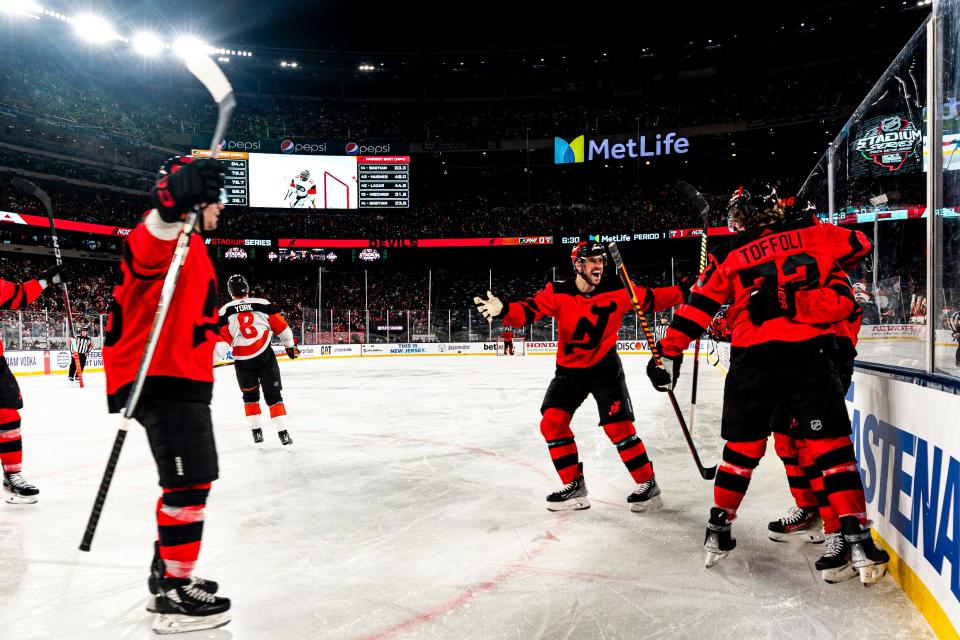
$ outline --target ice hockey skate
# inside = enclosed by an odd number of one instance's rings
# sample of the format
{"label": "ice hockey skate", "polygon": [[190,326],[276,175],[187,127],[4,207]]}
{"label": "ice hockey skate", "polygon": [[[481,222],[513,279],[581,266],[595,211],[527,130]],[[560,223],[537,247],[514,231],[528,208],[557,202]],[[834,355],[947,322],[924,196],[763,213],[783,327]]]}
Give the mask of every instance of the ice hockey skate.
{"label": "ice hockey skate", "polygon": [[841,516],[840,521],[844,540],[849,547],[850,558],[853,566],[859,573],[862,584],[867,587],[884,576],[889,561],[889,554],[884,550],[876,547],[871,535],[870,522],[863,527],[855,516]]}
{"label": "ice hockey skate", "polygon": [[37,488],[24,480],[20,473],[12,473],[8,474],[4,474],[3,487],[5,494],[5,501],[10,504],[32,504],[37,502],[39,492]]}
{"label": "ice hockey skate", "polygon": [[258,427],[251,430],[254,443],[258,445],[262,444],[264,439],[262,429]]}
{"label": "ice hockey skate", "polygon": [[721,508],[713,507],[710,511],[710,518],[707,525],[704,547],[706,553],[705,562],[705,568],[711,568],[725,558],[736,545],[736,541],[731,535],[731,526],[728,520],[728,513]]}
{"label": "ice hockey skate", "polygon": [[583,468],[582,463],[579,463],[579,476],[558,491],[548,495],[546,499],[548,511],[582,510],[590,508],[590,503],[587,497],[588,492],[583,475]]}
{"label": "ice hockey skate", "polygon": [[821,577],[828,583],[833,584],[845,581],[857,576],[859,571],[851,564],[849,548],[841,531],[825,535],[825,547],[824,554],[815,562],[815,568],[821,572]]}
{"label": "ice hockey skate", "polygon": [[822,530],[822,522],[816,507],[802,507],[792,506],[784,517],[768,523],[769,539],[778,542],[802,541],[807,543],[820,544],[825,540]]}
{"label": "ice hockey skate", "polygon": [[655,478],[652,478],[645,482],[639,483],[633,493],[628,496],[627,501],[630,505],[631,511],[636,512],[643,512],[651,509],[655,509],[662,506],[661,492]]}
{"label": "ice hockey skate", "polygon": [[226,625],[230,620],[230,599],[219,597],[199,587],[195,580],[180,578],[161,578],[158,584],[160,591],[156,599],[156,611],[158,615],[153,625],[153,630],[159,634],[170,634],[217,628]]}
{"label": "ice hockey skate", "polygon": [[[151,613],[157,613],[157,599],[160,593],[160,581],[164,576],[166,570],[166,566],[159,554],[159,542],[154,542],[154,556],[151,566],[150,575],[148,579],[148,589],[150,592],[146,606],[146,610]],[[217,593],[219,586],[217,582],[193,576],[190,578],[192,586],[212,594]]]}
{"label": "ice hockey skate", "polygon": [[291,445],[293,441],[291,437],[286,429],[278,431],[278,436],[282,444],[282,445],[286,446]]}

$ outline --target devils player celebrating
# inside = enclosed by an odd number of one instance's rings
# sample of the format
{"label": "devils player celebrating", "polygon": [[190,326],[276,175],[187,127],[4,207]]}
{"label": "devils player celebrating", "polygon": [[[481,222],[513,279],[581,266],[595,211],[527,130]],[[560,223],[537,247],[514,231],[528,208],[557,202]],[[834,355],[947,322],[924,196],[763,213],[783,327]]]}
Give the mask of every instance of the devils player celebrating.
{"label": "devils player celebrating", "polygon": [[501,333],[501,337],[503,340],[503,351],[504,355],[514,355],[514,349],[513,340],[514,336],[513,331],[506,327]]}
{"label": "devils player celebrating", "polygon": [[309,170],[304,169],[290,181],[284,200],[289,202],[290,208],[316,208],[316,200],[317,190],[315,182],[311,179]]}
{"label": "devils player celebrating", "polygon": [[[152,594],[148,610],[159,613],[153,628],[161,634],[219,627],[230,621],[230,599],[214,596],[218,584],[191,576],[201,545],[205,506],[212,482],[218,478],[218,461],[209,406],[213,384],[213,349],[218,338],[217,321],[218,294],[214,270],[200,232],[190,238],[189,249],[173,296],[134,416],[144,427],[157,467],[162,494],[156,509],[158,533],[148,586]],[[126,239],[121,267],[123,282],[114,289],[103,352],[110,412],[120,411],[128,400],[152,324],[166,274],[187,212],[196,206],[203,207],[199,229],[215,230],[222,205],[216,204],[224,183],[223,167],[217,160],[175,156],[164,164],[149,197],[153,206]]]}
{"label": "devils player celebrating", "polygon": [[[711,567],[736,546],[730,530],[752,475],[764,453],[774,411],[780,406],[798,421],[794,436],[803,440],[824,480],[824,491],[840,522],[844,541],[865,584],[882,577],[889,555],[873,545],[867,520],[863,490],[850,438],[851,430],[839,377],[830,354],[836,345],[831,327],[817,322],[808,315],[818,307],[835,305],[847,294],[831,287],[829,276],[836,263],[847,269],[868,255],[871,245],[862,233],[824,224],[786,223],[775,191],[764,185],[735,192],[729,204],[730,225],[741,231],[727,246],[710,253],[708,264],[693,288],[687,304],[681,306],[659,347],[662,357],[661,367],[651,360],[647,371],[656,389],[664,391],[674,388],[685,346],[705,328],[721,305],[733,298],[727,315],[732,329],[731,367],[726,379],[721,435],[727,442],[715,482],[714,501],[705,535],[706,565]],[[820,300],[797,299],[798,290],[813,290]]]}
{"label": "devils player celebrating", "polygon": [[250,287],[243,275],[235,274],[228,279],[227,288],[233,300],[222,307],[219,312],[220,338],[232,345],[236,376],[243,398],[245,412],[256,444],[263,443],[263,435],[259,422],[261,414],[259,399],[261,387],[270,412],[271,419],[278,432],[279,438],[283,445],[293,444],[284,423],[286,412],[281,394],[282,386],[278,362],[270,344],[273,334],[279,338],[291,359],[296,358],[298,354],[292,332],[280,312],[265,299],[248,297]]}
{"label": "devils player celebrating", "polygon": [[[578,451],[570,425],[572,415],[591,393],[597,402],[601,426],[617,449],[622,460],[637,486],[627,499],[633,512],[660,505],[660,491],[643,443],[635,430],[632,406],[616,344],[623,316],[633,310],[629,295],[618,279],[604,276],[607,255],[602,244],[579,242],[570,255],[576,279],[549,283],[532,297],[516,302],[503,302],[489,291],[486,301],[478,297],[473,300],[485,318],[499,317],[506,326],[521,327],[545,316],[556,317],[559,336],[556,373],[547,391],[541,408],[542,418],[540,427],[556,469],[565,487],[547,497],[547,508],[553,511],[590,508]],[[637,292],[647,313],[678,305],[685,297],[680,286],[652,289],[638,287]]]}
{"label": "devils player celebrating", "polygon": [[[0,338],[0,465],[3,471],[3,488],[6,494],[5,501],[11,504],[32,504],[38,502],[38,489],[22,478],[22,457],[21,424],[19,411],[23,406],[20,388],[3,355],[3,342]],[[51,283],[60,284],[60,274],[65,267],[58,265],[42,273],[39,278],[19,284],[0,279],[0,310],[15,310],[20,309],[36,300]]]}

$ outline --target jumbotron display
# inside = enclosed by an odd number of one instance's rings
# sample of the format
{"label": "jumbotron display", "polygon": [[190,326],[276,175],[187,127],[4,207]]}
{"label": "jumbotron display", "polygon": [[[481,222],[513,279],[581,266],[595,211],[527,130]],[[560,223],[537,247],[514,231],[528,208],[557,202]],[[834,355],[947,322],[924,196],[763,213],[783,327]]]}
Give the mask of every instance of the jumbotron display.
{"label": "jumbotron display", "polygon": [[[241,152],[221,152],[219,157],[226,166],[226,204],[259,208],[296,209],[363,209],[408,208],[410,200],[410,156],[371,156],[283,155]],[[193,149],[191,154],[198,157],[209,157],[210,151]]]}

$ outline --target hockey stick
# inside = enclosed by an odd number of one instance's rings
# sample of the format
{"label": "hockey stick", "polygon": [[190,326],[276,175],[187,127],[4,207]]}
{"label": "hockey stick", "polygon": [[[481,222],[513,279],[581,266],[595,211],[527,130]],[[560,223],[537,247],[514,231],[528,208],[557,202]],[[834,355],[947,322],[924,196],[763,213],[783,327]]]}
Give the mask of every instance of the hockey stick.
{"label": "hockey stick", "polygon": [[[679,191],[690,200],[692,204],[696,207],[703,218],[703,227],[700,245],[700,257],[698,276],[706,269],[707,255],[707,242],[710,206],[700,193],[687,182],[680,181],[675,185]],[[695,341],[695,349],[693,365],[691,400],[691,415],[689,425],[690,431],[693,432],[695,423],[695,413],[697,397],[699,365],[699,357],[701,338],[699,334]]]}
{"label": "hockey stick", "polygon": [[[133,385],[125,407],[111,453],[79,548],[83,551],[89,551],[109,488],[129,426],[144,386],[147,372],[151,363],[178,279],[189,250],[189,243],[200,217],[199,205],[188,214],[176,246],[170,266],[164,280],[155,315]],[[220,144],[236,103],[232,87],[220,68],[206,54],[196,53],[185,58],[186,67],[205,87],[218,105],[218,119],[210,147],[213,159],[218,156]]]}
{"label": "hockey stick", "polygon": [[[34,183],[19,176],[15,176],[11,181],[14,186],[32,195],[41,202],[48,216],[56,265],[60,267],[63,263],[53,215],[51,199],[47,193]],[[77,373],[80,387],[84,387],[78,352],[72,348],[72,341],[75,334],[72,318],[72,310],[70,304],[66,282],[61,280],[61,284],[67,320],[68,341],[67,346],[71,353]]]}
{"label": "hockey stick", "polygon": [[[661,364],[660,356],[651,330],[646,320],[645,314],[640,305],[633,283],[628,274],[617,246],[615,242],[609,242],[608,247],[621,279],[629,295],[636,314],[641,325],[644,335],[657,366]],[[711,480],[715,477],[717,470],[716,466],[705,468],[702,463],[683,416],[674,392],[669,390],[668,395],[691,453],[701,476],[706,480]]]}

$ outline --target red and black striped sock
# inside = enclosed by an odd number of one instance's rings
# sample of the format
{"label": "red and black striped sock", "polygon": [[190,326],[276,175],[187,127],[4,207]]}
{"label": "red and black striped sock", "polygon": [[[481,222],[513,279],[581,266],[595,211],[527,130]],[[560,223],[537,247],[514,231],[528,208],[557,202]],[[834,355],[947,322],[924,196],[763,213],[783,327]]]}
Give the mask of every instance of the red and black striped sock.
{"label": "red and black striped sock", "polygon": [[823,477],[805,441],[797,441],[801,467],[808,478],[812,489],[817,499],[817,505],[824,527],[824,533],[836,533],[840,531],[840,523],[829,501],[824,485]]}
{"label": "red and black striped sock", "polygon": [[802,468],[796,440],[788,435],[774,432],[774,440],[775,450],[784,465],[790,490],[797,507],[804,508],[809,508],[817,505],[817,498],[811,487],[809,479]]}
{"label": "red and black striped sock", "polygon": [[0,464],[4,473],[19,473],[22,469],[22,459],[21,424],[19,412],[15,409],[0,409]]}
{"label": "red and black striped sock", "polygon": [[652,464],[649,459],[643,442],[636,433],[633,421],[623,421],[609,424],[603,426],[605,432],[611,441],[616,447],[623,462],[634,481],[640,483],[650,480],[654,475]]}
{"label": "red and black striped sock", "polygon": [[163,488],[163,494],[157,504],[157,518],[159,538],[159,554],[165,565],[165,577],[187,578],[191,576],[200,550],[203,529],[205,505],[212,483],[203,483],[176,488]]}
{"label": "red and black striped sock", "polygon": [[727,442],[723,451],[722,461],[718,469],[715,481],[714,492],[715,506],[727,512],[729,522],[736,518],[737,511],[748,489],[751,477],[754,470],[758,465],[765,452],[767,441],[763,440],[743,442]]}
{"label": "red and black striped sock", "polygon": [[553,463],[564,485],[571,482],[579,476],[579,462],[578,451],[573,432],[570,428],[571,414],[555,408],[547,408],[543,415],[540,426],[542,434],[547,443]]}
{"label": "red and black striped sock", "polygon": [[803,442],[814,458],[816,467],[822,473],[824,490],[828,501],[834,512],[835,517],[854,516],[864,525],[867,521],[865,500],[862,482],[857,465],[853,446],[849,436],[821,439],[808,439]]}

